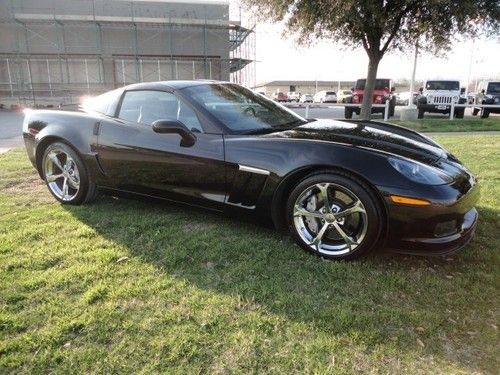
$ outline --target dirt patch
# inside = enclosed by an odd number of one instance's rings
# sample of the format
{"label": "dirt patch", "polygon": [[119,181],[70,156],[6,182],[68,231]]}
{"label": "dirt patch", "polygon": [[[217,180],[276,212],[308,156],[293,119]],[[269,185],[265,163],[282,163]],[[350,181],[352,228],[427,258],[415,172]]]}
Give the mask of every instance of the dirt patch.
{"label": "dirt patch", "polygon": [[53,202],[54,200],[47,188],[45,182],[36,174],[34,174],[23,180],[12,182],[7,184],[2,190],[5,193],[15,195],[30,196],[34,200],[40,202]]}

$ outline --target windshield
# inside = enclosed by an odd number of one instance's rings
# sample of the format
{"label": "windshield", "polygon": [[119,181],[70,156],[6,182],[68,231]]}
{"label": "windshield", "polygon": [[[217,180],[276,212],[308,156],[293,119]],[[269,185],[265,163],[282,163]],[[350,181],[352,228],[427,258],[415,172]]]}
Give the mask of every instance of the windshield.
{"label": "windshield", "polygon": [[252,91],[236,84],[207,84],[187,88],[183,90],[185,92],[230,130],[236,133],[251,133],[266,130],[280,130],[293,127],[307,123],[307,121],[298,115],[273,101],[259,95],[254,94]]}
{"label": "windshield", "polygon": [[489,83],[488,84],[488,88],[486,93],[489,94],[500,94],[500,82],[491,82]]}
{"label": "windshield", "polygon": [[[389,89],[390,85],[390,80],[388,79],[376,79],[374,89],[376,90],[380,90]],[[360,79],[356,81],[356,84],[355,89],[360,90],[364,90],[366,82],[366,79]]]}
{"label": "windshield", "polygon": [[428,81],[426,84],[426,90],[451,90],[458,91],[459,89],[459,82],[457,81]]}

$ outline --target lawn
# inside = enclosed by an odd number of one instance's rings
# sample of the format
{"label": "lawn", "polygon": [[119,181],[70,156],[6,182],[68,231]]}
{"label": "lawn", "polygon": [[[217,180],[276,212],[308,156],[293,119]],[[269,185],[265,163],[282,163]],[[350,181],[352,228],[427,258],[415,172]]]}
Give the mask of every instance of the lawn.
{"label": "lawn", "polygon": [[435,137],[474,170],[481,182],[480,221],[476,238],[464,251],[447,258],[422,258],[379,253],[352,263],[324,261],[297,248],[288,237],[257,225],[197,210],[162,203],[101,197],[93,204],[81,207],[64,207],[54,201],[36,175],[21,149],[0,155],[0,373],[32,374],[59,373],[299,373],[497,373],[500,366],[498,350],[500,235],[500,135]]}
{"label": "lawn", "polygon": [[416,130],[420,132],[455,132],[478,131],[500,131],[500,116],[492,116],[487,119],[482,119],[478,117],[467,117],[463,119],[456,119],[451,121],[444,115],[442,116],[434,116],[431,118],[426,118],[418,120],[407,120],[409,121],[392,120],[389,122]]}

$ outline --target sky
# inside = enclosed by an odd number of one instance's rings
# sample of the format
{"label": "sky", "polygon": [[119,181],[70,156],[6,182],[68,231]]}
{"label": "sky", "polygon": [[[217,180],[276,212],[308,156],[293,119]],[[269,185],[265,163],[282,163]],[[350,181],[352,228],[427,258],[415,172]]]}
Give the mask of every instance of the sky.
{"label": "sky", "polygon": [[[354,50],[348,49],[332,41],[322,41],[311,47],[298,46],[292,38],[283,36],[283,25],[261,22],[257,24],[256,43],[256,84],[274,80],[353,80],[366,76],[368,61],[365,51],[361,47]],[[444,57],[437,57],[427,54],[419,55],[416,76],[417,80],[422,80],[435,78],[452,79],[459,79],[462,85],[466,85],[471,68],[471,83],[477,79],[492,78],[500,78],[500,38],[492,39],[481,38],[474,41],[468,40],[453,43],[452,50]],[[392,52],[385,55],[379,66],[378,76],[383,78],[402,79],[411,79],[413,64],[413,50],[406,53]],[[230,0],[230,19],[235,20],[239,19],[239,0]],[[242,10],[242,19],[244,27],[252,24],[251,15]]]}

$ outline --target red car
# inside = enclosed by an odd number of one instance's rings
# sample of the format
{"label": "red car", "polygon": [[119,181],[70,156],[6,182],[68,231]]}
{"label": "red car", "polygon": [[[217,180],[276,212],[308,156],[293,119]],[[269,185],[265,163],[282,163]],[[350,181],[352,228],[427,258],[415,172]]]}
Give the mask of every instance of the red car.
{"label": "red car", "polygon": [[[372,101],[373,104],[384,104],[389,100],[389,117],[394,116],[394,112],[396,103],[396,97],[394,94],[395,90],[390,79],[376,79],[375,84]],[[366,81],[366,79],[358,79],[354,88],[352,96],[348,102],[354,104],[359,104],[359,106],[345,107],[345,118],[348,119],[352,118],[353,113],[360,115]],[[372,107],[372,113],[384,113],[385,107]]]}
{"label": "red car", "polygon": [[277,92],[273,94],[272,95],[272,99],[278,102],[288,102],[289,100],[289,98],[286,93],[281,92]]}

